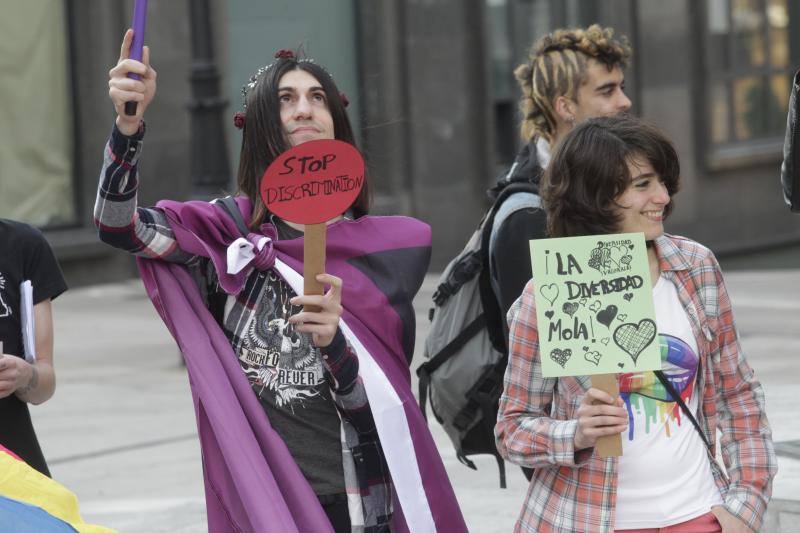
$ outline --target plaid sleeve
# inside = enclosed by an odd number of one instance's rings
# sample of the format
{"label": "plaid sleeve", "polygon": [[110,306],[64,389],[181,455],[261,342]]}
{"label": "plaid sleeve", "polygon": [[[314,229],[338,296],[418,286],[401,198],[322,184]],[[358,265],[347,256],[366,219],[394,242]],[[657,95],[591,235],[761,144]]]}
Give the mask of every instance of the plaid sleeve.
{"label": "plaid sleeve", "polygon": [[705,302],[706,307],[717,307],[717,331],[711,356],[715,366],[716,404],[722,454],[731,483],[725,499],[728,510],[742,520],[755,531],[760,530],[771,493],[772,481],[777,471],[777,461],[773,445],[770,426],[765,411],[765,401],[763,389],[746,360],[739,342],[730,300],[716,259],[710,254],[711,267],[708,275],[717,286],[717,302]]}
{"label": "plaid sleeve", "polygon": [[334,402],[342,416],[347,419],[360,435],[370,435],[375,433],[376,429],[362,380],[358,374],[359,366],[357,357],[341,331],[337,330],[333,340],[329,346],[321,349],[323,364],[330,377],[331,388],[334,396]]}
{"label": "plaid sleeve", "polygon": [[139,131],[132,136],[125,136],[114,126],[109,140],[106,146],[94,212],[94,222],[98,230],[100,239],[110,245],[136,255],[182,263],[189,263],[194,257],[178,248],[174,235],[163,212],[154,208],[137,208],[138,176],[138,162],[142,151],[144,131],[144,122]]}
{"label": "plaid sleeve", "polygon": [[539,353],[539,344],[534,297],[534,285],[532,279],[526,286],[521,296],[509,311],[510,332],[509,345],[509,358],[504,380],[504,390],[500,400],[495,434],[498,451],[506,459],[521,466],[536,467],[550,465],[579,466],[590,459],[593,449],[582,450],[577,455],[574,446],[574,437],[577,426],[577,420],[557,420],[549,417],[557,379],[543,377]]}

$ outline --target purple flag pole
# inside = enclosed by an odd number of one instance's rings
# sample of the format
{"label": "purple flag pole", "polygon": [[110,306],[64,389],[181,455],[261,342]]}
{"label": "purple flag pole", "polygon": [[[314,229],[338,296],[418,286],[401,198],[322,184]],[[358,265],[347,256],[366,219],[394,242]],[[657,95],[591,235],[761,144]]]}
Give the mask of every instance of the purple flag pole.
{"label": "purple flag pole", "polygon": [[[129,57],[138,61],[142,61],[147,9],[148,0],[135,0],[132,25],[133,33],[133,40],[131,45]],[[125,114],[129,116],[136,116],[137,108],[137,102],[134,101],[125,103]],[[129,72],[128,77],[136,80],[141,79],[139,75]]]}

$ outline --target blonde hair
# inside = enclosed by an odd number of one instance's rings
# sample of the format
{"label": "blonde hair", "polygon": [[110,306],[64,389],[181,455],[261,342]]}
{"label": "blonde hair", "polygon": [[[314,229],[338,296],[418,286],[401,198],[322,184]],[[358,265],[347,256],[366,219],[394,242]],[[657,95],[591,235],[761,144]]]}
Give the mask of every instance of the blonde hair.
{"label": "blonde hair", "polygon": [[558,29],[537,41],[531,48],[527,62],[518,66],[514,72],[521,89],[520,108],[522,115],[521,136],[528,143],[538,134],[551,143],[555,135],[557,122],[554,102],[561,95],[576,101],[578,88],[584,83],[588,60],[593,59],[607,66],[609,70],[616,66],[624,69],[631,54],[631,49],[627,39],[623,36],[618,39],[614,39],[614,30],[596,24],[584,29]]}

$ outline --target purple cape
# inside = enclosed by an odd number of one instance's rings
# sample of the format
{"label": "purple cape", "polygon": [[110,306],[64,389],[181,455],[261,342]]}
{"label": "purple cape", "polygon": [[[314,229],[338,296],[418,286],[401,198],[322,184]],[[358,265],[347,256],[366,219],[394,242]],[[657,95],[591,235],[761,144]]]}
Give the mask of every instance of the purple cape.
{"label": "purple cape", "polygon": [[[272,429],[264,411],[246,379],[221,328],[204,305],[196,283],[184,266],[139,258],[138,264],[147,293],[182,351],[185,358],[195,406],[204,467],[209,531],[331,531],[330,525],[316,497],[279,436]],[[343,220],[328,226],[326,271],[345,280],[342,303],[344,320],[381,369],[401,401],[426,502],[436,531],[468,531],[432,436],[414,398],[410,384],[409,363],[414,347],[414,315],[410,300],[420,287],[430,256],[430,230],[427,225],[407,217],[363,217],[355,221]],[[166,213],[181,250],[213,260],[223,289],[234,295],[244,284],[249,268],[234,276],[226,273],[226,247],[241,235],[234,221],[219,207],[209,203],[161,201],[157,206]],[[297,272],[302,273],[303,238],[273,242],[277,257]],[[409,530],[396,499],[394,528],[400,531]],[[251,209],[248,199],[236,198],[245,220],[249,220]]]}

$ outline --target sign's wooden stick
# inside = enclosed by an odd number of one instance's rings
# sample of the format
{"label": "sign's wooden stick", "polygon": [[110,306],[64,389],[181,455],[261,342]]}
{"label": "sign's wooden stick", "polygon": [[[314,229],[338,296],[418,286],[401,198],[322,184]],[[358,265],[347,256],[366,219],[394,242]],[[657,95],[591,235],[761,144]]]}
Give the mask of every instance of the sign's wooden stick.
{"label": "sign's wooden stick", "polygon": [[[598,438],[595,447],[597,455],[602,458],[614,457],[618,457],[622,455],[622,449],[621,434],[617,434]],[[619,396],[619,388],[616,374],[598,374],[591,376],[592,386],[607,393],[615,399]]]}
{"label": "sign's wooden stick", "polygon": [[[325,272],[326,242],[326,234],[327,228],[326,223],[305,224],[304,237],[304,295],[320,295],[324,294],[324,285],[316,280],[316,276]],[[320,311],[317,306],[305,306],[304,310],[314,312]]]}

